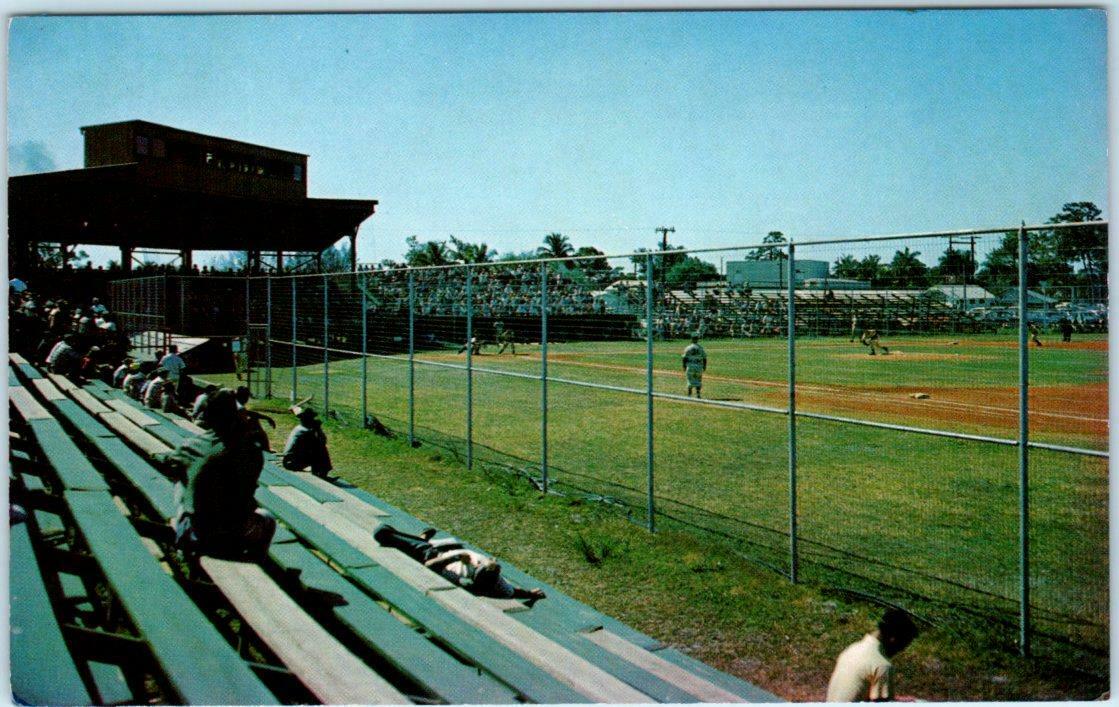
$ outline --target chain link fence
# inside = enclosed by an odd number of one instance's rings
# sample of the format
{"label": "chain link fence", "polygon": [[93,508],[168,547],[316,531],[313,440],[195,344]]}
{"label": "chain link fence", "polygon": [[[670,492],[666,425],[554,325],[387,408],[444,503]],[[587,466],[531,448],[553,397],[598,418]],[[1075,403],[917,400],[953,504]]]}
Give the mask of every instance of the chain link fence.
{"label": "chain link fence", "polygon": [[[1106,252],[1087,253],[1078,268],[1060,268],[1051,250],[1064,226],[1045,226],[711,249],[244,279],[213,293],[214,278],[179,284],[179,307],[194,311],[198,296],[244,314],[235,333],[250,340],[253,394],[293,401],[306,399],[338,422],[363,427],[375,419],[407,438],[444,447],[467,464],[501,464],[551,493],[578,494],[612,505],[652,530],[667,524],[722,536],[750,559],[789,577],[874,596],[941,620],[982,620],[997,636],[1024,651],[1073,652],[1106,666],[1108,626]],[[694,334],[705,351],[706,371],[682,357]],[[142,284],[128,284],[119,295],[148,307]]]}

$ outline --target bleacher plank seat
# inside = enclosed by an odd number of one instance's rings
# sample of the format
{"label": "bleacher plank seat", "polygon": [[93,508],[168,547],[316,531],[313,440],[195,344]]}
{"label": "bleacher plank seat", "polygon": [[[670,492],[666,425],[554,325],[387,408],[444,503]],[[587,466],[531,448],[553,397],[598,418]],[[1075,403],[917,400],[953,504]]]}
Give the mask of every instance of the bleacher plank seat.
{"label": "bleacher plank seat", "polygon": [[338,595],[344,603],[332,609],[338,619],[398,670],[442,699],[453,704],[506,704],[516,702],[516,693],[490,676],[464,664],[400,620],[299,543],[278,543],[274,539],[269,551],[270,557],[287,572],[293,573],[303,587]]}
{"label": "bleacher plank seat", "polygon": [[66,399],[66,395],[61,391],[48,379],[39,378],[31,381],[33,386],[40,395],[49,401],[53,401]]}
{"label": "bleacher plank seat", "polygon": [[151,425],[157,425],[158,421],[140,410],[119,399],[111,399],[104,402],[107,406],[120,413],[130,421],[141,427],[145,427]]}
{"label": "bleacher plank seat", "polygon": [[318,698],[326,704],[411,704],[410,700],[348,650],[307,614],[255,564],[203,557],[200,562],[203,568],[243,618],[301,682]]}
{"label": "bleacher plank seat", "polygon": [[284,469],[273,461],[269,460],[265,463],[260,479],[262,484],[270,487],[279,486],[290,486],[295,488],[319,502],[341,502],[341,492],[329,485],[321,487],[308,480],[311,474],[300,474]]}
{"label": "bleacher plank seat", "polygon": [[36,400],[32,395],[30,391],[23,387],[10,388],[8,392],[10,403],[15,406],[24,420],[29,422],[33,420],[51,419],[52,417],[45,407]]}
{"label": "bleacher plank seat", "polygon": [[619,703],[646,703],[651,701],[649,697],[525,625],[510,618],[501,610],[470,594],[397,550],[381,547],[373,540],[369,530],[358,527],[332,509],[339,504],[321,504],[293,489],[278,487],[272,490],[301,512],[310,517],[410,585],[423,592],[465,621],[538,666],[553,677],[593,701]]}
{"label": "bleacher plank seat", "polygon": [[720,687],[662,658],[627,641],[607,630],[598,630],[584,634],[587,640],[683,690],[697,700],[704,702],[727,703],[747,702],[744,698]]}
{"label": "bleacher plank seat", "polygon": [[205,430],[192,421],[177,417],[171,421],[186,431],[196,435],[204,434]]}
{"label": "bleacher plank seat", "polygon": [[95,415],[108,413],[113,411],[102,402],[93,397],[89,392],[81,388],[77,388],[68,391],[69,395],[90,412]]}
{"label": "bleacher plank seat", "polygon": [[108,488],[102,477],[69,438],[57,419],[49,417],[45,419],[32,419],[27,423],[34,439],[47,461],[58,477],[64,488],[76,490],[104,490]]}
{"label": "bleacher plank seat", "polygon": [[149,434],[119,413],[110,411],[99,415],[100,419],[119,435],[150,456],[169,453],[173,448]]}
{"label": "bleacher plank seat", "polygon": [[58,374],[48,373],[47,378],[53,382],[59,389],[68,392],[78,389],[77,385],[67,377]]}
{"label": "bleacher plank seat", "polygon": [[277,700],[182,590],[150,554],[131,525],[119,512],[107,492],[65,491],[64,497],[76,525],[114,593],[151,648],[154,656],[182,703],[219,704],[275,704]]}
{"label": "bleacher plank seat", "polygon": [[18,365],[28,363],[28,361],[20,354],[16,352],[9,352],[9,361],[14,364]]}
{"label": "bleacher plank seat", "polygon": [[70,705],[90,704],[91,700],[66,644],[49,601],[47,591],[34,552],[27,525],[20,522],[9,529],[11,569],[9,591],[11,668],[12,694],[17,702],[25,704]]}

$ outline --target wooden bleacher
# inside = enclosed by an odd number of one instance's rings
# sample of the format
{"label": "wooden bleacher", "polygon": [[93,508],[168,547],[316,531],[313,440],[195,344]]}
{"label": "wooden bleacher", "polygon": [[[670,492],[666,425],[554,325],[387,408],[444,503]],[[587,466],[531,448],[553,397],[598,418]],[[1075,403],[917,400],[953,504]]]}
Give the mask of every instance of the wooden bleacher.
{"label": "wooden bleacher", "polygon": [[266,560],[258,565],[205,558],[190,568],[173,551],[168,521],[176,510],[176,486],[163,472],[163,455],[198,432],[197,426],[172,414],[147,409],[101,382],[78,386],[13,356],[9,368],[12,500],[27,509],[27,520],[14,526],[12,559],[13,693],[18,701],[57,704],[164,702],[220,704],[297,703],[654,703],[776,701],[775,696],[690,658],[503,563],[505,576],[521,586],[541,586],[549,597],[534,604],[473,596],[396,550],[378,546],[371,533],[381,521],[413,533],[424,526],[419,520],[348,484],[285,470],[268,457],[258,488],[257,501],[280,521]]}

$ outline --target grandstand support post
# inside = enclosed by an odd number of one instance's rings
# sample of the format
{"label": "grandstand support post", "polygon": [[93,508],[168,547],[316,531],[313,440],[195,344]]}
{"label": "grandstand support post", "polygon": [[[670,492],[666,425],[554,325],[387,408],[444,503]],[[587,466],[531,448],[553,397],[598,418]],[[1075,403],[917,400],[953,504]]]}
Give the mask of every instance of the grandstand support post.
{"label": "grandstand support post", "polygon": [[180,305],[179,310],[179,334],[187,334],[185,312],[186,314],[186,282],[185,277],[179,277],[179,299]]}
{"label": "grandstand support post", "polygon": [[252,361],[250,350],[252,339],[251,310],[251,280],[246,272],[245,281],[245,326],[246,324],[245,336],[241,354],[244,358],[245,382],[251,392],[253,388]]}
{"label": "grandstand support post", "polygon": [[1018,452],[1019,467],[1020,573],[1020,629],[1019,644],[1020,652],[1023,657],[1030,655],[1030,611],[1029,502],[1029,421],[1028,398],[1029,371],[1028,324],[1027,312],[1028,296],[1027,262],[1028,254],[1028,241],[1024,222],[1018,233],[1018,244],[1019,370],[1019,429]]}
{"label": "grandstand support post", "polygon": [[368,379],[367,322],[367,296],[364,279],[359,288],[361,295],[361,335],[362,339],[361,346],[362,365],[361,370],[361,413],[362,429],[366,428],[368,417],[367,388]]}
{"label": "grandstand support post", "polygon": [[655,532],[654,473],[654,435],[653,358],[653,331],[654,327],[653,314],[653,274],[654,260],[652,254],[648,254],[646,261],[646,380],[647,415],[646,445],[647,449],[647,505],[648,527],[649,532]]}
{"label": "grandstand support post", "polygon": [[548,406],[548,352],[547,291],[548,263],[541,263],[541,293],[540,297],[541,317],[541,455],[542,490],[547,495],[549,488],[548,451],[548,422],[547,418]]}
{"label": "grandstand support post", "polygon": [[297,397],[298,375],[297,360],[298,362],[297,339],[297,279],[293,276],[291,279],[291,375],[292,379],[291,386],[291,403],[294,405],[299,398]]}
{"label": "grandstand support post", "polygon": [[266,383],[265,396],[270,399],[273,393],[272,386],[272,278],[270,275],[266,280],[266,345],[265,349],[266,357]]}
{"label": "grandstand support post", "polygon": [[467,435],[466,456],[467,469],[472,469],[473,461],[473,422],[472,417],[473,409],[472,370],[473,338],[472,267],[466,265],[466,348],[466,431]]}
{"label": "grandstand support post", "polygon": [[329,275],[324,273],[323,278],[323,379],[323,410],[324,418],[329,418],[330,409],[329,402]]}
{"label": "grandstand support post", "polygon": [[409,270],[408,275],[408,439],[410,448],[415,445],[415,429],[414,425],[415,417],[415,361],[414,356],[415,352],[414,335],[415,287],[413,271]]}
{"label": "grandstand support post", "polygon": [[798,536],[797,519],[797,446],[796,423],[796,368],[795,345],[796,323],[795,314],[795,247],[791,241],[788,245],[787,336],[788,378],[788,453],[789,489],[790,580],[794,584],[798,582],[798,549],[797,540]]}

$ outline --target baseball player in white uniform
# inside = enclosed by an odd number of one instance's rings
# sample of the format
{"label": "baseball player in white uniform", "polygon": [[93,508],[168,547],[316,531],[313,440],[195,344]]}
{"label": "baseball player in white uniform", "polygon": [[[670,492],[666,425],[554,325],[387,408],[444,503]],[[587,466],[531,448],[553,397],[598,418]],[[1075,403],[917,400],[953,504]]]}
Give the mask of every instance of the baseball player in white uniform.
{"label": "baseball player in white uniform", "polygon": [[693,388],[697,398],[701,398],[702,376],[707,366],[707,358],[704,348],[698,343],[699,337],[695,334],[691,338],[691,344],[683,351],[682,364],[688,382],[687,394],[690,398]]}

